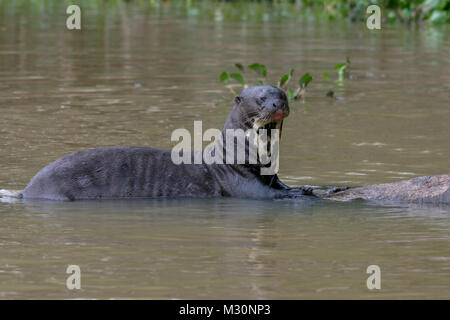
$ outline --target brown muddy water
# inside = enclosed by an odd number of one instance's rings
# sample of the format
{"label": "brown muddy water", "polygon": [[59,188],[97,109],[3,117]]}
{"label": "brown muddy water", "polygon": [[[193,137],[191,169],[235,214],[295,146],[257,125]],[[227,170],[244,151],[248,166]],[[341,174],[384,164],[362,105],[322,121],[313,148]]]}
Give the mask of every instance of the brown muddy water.
{"label": "brown muddy water", "polygon": [[[233,63],[266,63],[272,82],[292,67],[299,73],[309,72],[314,76],[305,100],[292,104],[290,117],[285,121],[281,146],[280,178],[290,185],[361,185],[395,181],[423,175],[449,173],[450,143],[450,29],[385,25],[381,31],[370,31],[362,24],[318,22],[304,17],[298,21],[254,23],[205,20],[122,8],[96,18],[91,11],[80,32],[65,29],[65,7],[51,16],[0,7],[0,189],[21,190],[40,168],[62,156],[81,149],[111,145],[132,145],[171,148],[170,134],[175,128],[193,129],[193,120],[203,120],[203,128],[222,128],[234,97],[217,80],[222,70],[232,71]],[[356,201],[351,203],[247,200],[239,199],[195,200],[96,201],[67,203],[8,201],[0,201],[0,298],[151,298],[176,299],[180,298],[307,299],[450,298],[450,208],[379,204]],[[350,56],[352,78],[338,85],[332,66]],[[81,290],[66,289],[67,265],[81,266]],[[367,266],[378,265],[381,270],[381,290],[367,290]],[[325,94],[332,87],[339,99],[326,98]],[[320,77],[326,70],[332,74],[330,82]]]}

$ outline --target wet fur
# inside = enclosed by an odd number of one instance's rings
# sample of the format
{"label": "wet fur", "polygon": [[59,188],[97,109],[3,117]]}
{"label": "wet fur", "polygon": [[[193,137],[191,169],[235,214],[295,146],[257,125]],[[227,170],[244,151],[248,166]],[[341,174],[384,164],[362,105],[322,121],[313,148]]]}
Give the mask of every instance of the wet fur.
{"label": "wet fur", "polygon": [[[302,188],[291,188],[282,183],[276,175],[268,176],[259,175],[261,164],[231,164],[185,164],[175,165],[171,159],[171,151],[144,147],[103,147],[74,153],[63,157],[43,168],[30,182],[22,194],[25,199],[75,200],[86,199],[107,199],[181,197],[225,197],[270,198],[300,197],[310,192]],[[274,126],[270,121],[271,115],[279,109],[289,112],[288,102],[285,93],[275,87],[262,86],[245,89],[237,98],[223,129],[250,129],[255,127]]]}

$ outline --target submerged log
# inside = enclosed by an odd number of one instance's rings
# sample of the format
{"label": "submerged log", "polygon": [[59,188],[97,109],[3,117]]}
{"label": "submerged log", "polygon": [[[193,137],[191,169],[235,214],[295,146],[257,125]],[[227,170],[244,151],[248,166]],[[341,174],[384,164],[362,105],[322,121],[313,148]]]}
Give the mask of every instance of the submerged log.
{"label": "submerged log", "polygon": [[446,175],[427,176],[414,178],[409,180],[405,180],[391,183],[380,184],[347,189],[347,190],[327,195],[323,197],[331,200],[346,201],[356,199],[396,202],[431,203],[436,204],[450,204],[450,174],[444,174]]}

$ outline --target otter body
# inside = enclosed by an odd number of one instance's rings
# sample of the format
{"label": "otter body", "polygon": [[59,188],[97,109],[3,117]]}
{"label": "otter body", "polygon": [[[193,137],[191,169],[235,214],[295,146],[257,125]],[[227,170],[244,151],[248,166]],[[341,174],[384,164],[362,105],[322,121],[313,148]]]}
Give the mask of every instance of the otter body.
{"label": "otter body", "polygon": [[[299,197],[305,194],[312,194],[310,189],[299,187],[291,188],[283,184],[276,175],[261,175],[261,162],[254,163],[210,164],[174,164],[171,158],[171,151],[144,147],[103,147],[77,152],[63,157],[43,168],[31,181],[22,194],[25,199],[75,200],[90,199],[156,198],[163,197],[224,197],[269,198]],[[281,128],[283,118],[289,114],[289,108],[286,96],[280,89],[268,86],[246,88],[235,100],[235,103],[225,124],[223,134],[225,138],[225,129],[255,130],[255,126],[271,128],[276,127]],[[249,152],[249,144],[244,151]],[[236,147],[236,140],[232,147]]]}
{"label": "otter body", "polygon": [[37,198],[58,200],[105,199],[179,197],[219,197],[224,196],[258,198],[266,198],[281,197],[282,193],[270,187],[256,175],[249,170],[243,170],[239,167],[229,165],[183,164],[175,165],[171,159],[171,151],[144,147],[103,147],[78,152],[65,156],[43,168],[31,181],[23,193],[24,198]]}

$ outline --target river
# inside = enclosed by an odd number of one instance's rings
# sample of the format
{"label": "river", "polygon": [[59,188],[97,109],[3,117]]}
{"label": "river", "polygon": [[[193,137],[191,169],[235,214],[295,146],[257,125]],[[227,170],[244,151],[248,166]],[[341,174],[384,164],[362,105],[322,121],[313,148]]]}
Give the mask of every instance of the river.
{"label": "river", "polygon": [[[44,166],[65,154],[88,148],[112,145],[135,145],[171,149],[170,133],[177,128],[193,129],[193,121],[203,120],[203,128],[222,128],[234,97],[219,81],[221,71],[233,71],[233,63],[266,63],[272,84],[293,66],[297,77],[308,71],[313,77],[304,100],[291,103],[291,115],[284,121],[279,177],[289,185],[344,185],[355,186],[395,181],[426,175],[449,173],[450,145],[450,29],[383,24],[382,30],[368,30],[364,23],[312,20],[305,17],[283,21],[244,21],[205,18],[162,11],[143,10],[133,5],[87,10],[81,30],[67,31],[65,9],[61,4],[45,15],[39,7],[21,11],[9,2],[0,5],[0,189],[19,190]],[[119,201],[87,201],[67,203],[8,201],[0,201],[0,298],[57,298],[242,299],[345,299],[450,298],[450,210],[449,206],[387,205],[358,201],[345,203],[227,199],[190,199]],[[67,265],[79,265],[81,272],[81,290],[66,289]],[[381,290],[367,290],[367,266],[378,265],[381,271]],[[338,84],[333,66],[350,57],[349,78]],[[325,96],[329,89],[335,90],[336,99]],[[324,71],[332,74],[329,80],[322,78]]]}

